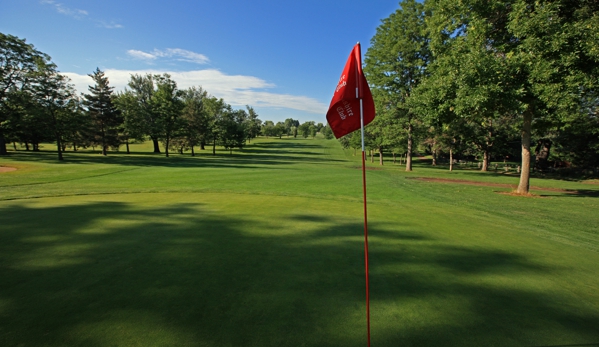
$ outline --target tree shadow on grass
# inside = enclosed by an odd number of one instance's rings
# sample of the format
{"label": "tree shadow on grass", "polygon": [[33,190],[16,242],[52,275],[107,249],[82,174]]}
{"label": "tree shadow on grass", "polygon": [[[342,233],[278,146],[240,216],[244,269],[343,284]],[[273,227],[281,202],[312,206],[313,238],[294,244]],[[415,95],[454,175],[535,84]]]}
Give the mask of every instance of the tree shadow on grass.
{"label": "tree shadow on grass", "polygon": [[235,150],[232,154],[220,152],[216,155],[204,152],[194,157],[190,155],[174,153],[168,158],[161,154],[142,152],[132,152],[128,154],[120,152],[110,153],[106,156],[102,156],[97,153],[87,152],[64,152],[65,160],[59,162],[56,158],[56,152],[50,151],[25,151],[11,152],[9,158],[21,161],[30,161],[61,164],[77,164],[98,163],[130,166],[155,167],[165,167],[188,168],[192,167],[203,168],[266,168],[276,166],[299,164],[310,162],[315,163],[323,163],[338,162],[339,160],[328,158],[322,158],[322,153],[302,150],[300,148],[321,148],[317,145],[301,145],[289,142],[279,144],[268,145],[258,144],[251,145],[240,151]]}
{"label": "tree shadow on grass", "polygon": [[545,197],[587,197],[598,198],[599,196],[599,190],[583,189],[567,189],[563,191],[561,191],[561,194],[541,194],[538,196]]}
{"label": "tree shadow on grass", "polygon": [[[0,211],[0,343],[6,346],[84,346],[99,347],[119,345],[165,346],[364,346],[365,336],[362,224],[350,222],[342,223],[322,215],[274,215],[266,222],[222,215],[201,204],[187,203],[144,208],[127,202],[84,202],[70,206],[34,207],[19,203],[5,204]],[[599,314],[574,304],[554,293],[540,292],[499,282],[484,282],[485,277],[558,272],[534,263],[525,257],[495,250],[447,246],[422,234],[417,227],[371,223],[371,285],[373,344],[383,346],[437,346],[542,345],[599,342]],[[275,230],[288,220],[306,227],[304,231],[289,234],[263,233],[259,230]]]}

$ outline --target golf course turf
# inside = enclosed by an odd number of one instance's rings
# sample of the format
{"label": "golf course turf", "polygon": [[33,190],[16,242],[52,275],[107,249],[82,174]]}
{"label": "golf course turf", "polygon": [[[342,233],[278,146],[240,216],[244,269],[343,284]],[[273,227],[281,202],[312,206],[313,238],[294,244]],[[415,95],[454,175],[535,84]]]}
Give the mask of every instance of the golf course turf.
{"label": "golf course turf", "polygon": [[[112,151],[106,158],[91,151],[65,152],[65,162],[58,162],[50,144],[42,152],[12,151],[0,160],[0,166],[17,169],[0,173],[0,346],[366,346],[361,173],[358,155],[342,150],[336,140],[259,138],[240,151],[202,151],[196,156],[151,154],[149,144],[132,145],[132,154]],[[509,191],[519,183],[517,177],[499,172],[483,173],[462,168],[449,172],[446,166],[431,167],[429,162],[418,159],[412,173],[389,161],[381,168],[375,160],[367,174],[370,245],[370,278],[372,346],[599,346],[599,185],[584,181],[532,178],[532,198],[496,193]],[[473,181],[480,184],[461,184],[450,180]]]}

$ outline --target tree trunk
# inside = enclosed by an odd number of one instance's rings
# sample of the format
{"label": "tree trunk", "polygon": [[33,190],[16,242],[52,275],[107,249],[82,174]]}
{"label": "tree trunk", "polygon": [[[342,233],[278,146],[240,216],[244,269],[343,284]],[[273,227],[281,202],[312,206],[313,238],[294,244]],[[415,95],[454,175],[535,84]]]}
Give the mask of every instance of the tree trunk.
{"label": "tree trunk", "polygon": [[436,162],[437,158],[437,154],[436,156],[437,151],[436,146],[436,140],[433,140],[432,149],[432,166],[436,166],[437,164]]}
{"label": "tree trunk", "polygon": [[104,128],[103,125],[101,129],[102,137],[102,155],[105,156],[107,155],[107,150],[106,137]]}
{"label": "tree trunk", "polygon": [[516,192],[520,194],[528,194],[529,190],[530,170],[530,165],[531,157],[530,148],[532,121],[532,114],[533,116],[532,106],[529,106],[528,110],[525,111],[523,115],[523,126],[521,135],[522,157],[522,167],[519,184]]}
{"label": "tree trunk", "polygon": [[483,161],[481,171],[486,172],[487,172],[489,167],[490,155],[489,151],[485,149],[483,152]]}
{"label": "tree trunk", "polygon": [[29,143],[27,142],[25,142],[26,151],[29,151],[30,150],[29,145]]}
{"label": "tree trunk", "polygon": [[450,164],[449,167],[449,171],[453,171],[453,150],[451,147],[449,150],[449,160]]}
{"label": "tree trunk", "polygon": [[129,142],[127,138],[126,143],[126,148],[127,154],[130,154]]}
{"label": "tree trunk", "polygon": [[371,163],[375,162],[373,160],[374,155],[374,151],[372,150],[370,150],[370,155]]}
{"label": "tree trunk", "polygon": [[381,166],[384,165],[383,162],[383,152],[382,148],[379,148],[379,163]]}
{"label": "tree trunk", "polygon": [[396,154],[397,153],[393,152],[393,164],[396,164]]}
{"label": "tree trunk", "polygon": [[192,157],[195,156],[194,148],[193,144],[191,147],[191,151]]}
{"label": "tree trunk", "polygon": [[158,139],[153,137],[151,138],[152,140],[154,149],[154,153],[161,153],[160,151]]}
{"label": "tree trunk", "polygon": [[202,141],[200,144],[200,150],[205,150],[205,143]]}
{"label": "tree trunk", "polygon": [[58,155],[58,159],[59,161],[63,161],[62,146],[61,139],[59,134],[56,134],[57,147]]}
{"label": "tree trunk", "polygon": [[16,152],[17,150],[16,142],[14,142],[13,140],[13,147]]}
{"label": "tree trunk", "polygon": [[409,124],[408,127],[408,134],[407,132],[408,138],[407,146],[406,161],[406,167],[405,171],[412,171],[412,151],[413,141],[412,134],[413,128],[412,124]]}
{"label": "tree trunk", "polygon": [[213,156],[215,156],[216,152],[215,153],[216,145],[216,139],[214,139],[213,142]]}
{"label": "tree trunk", "polygon": [[3,132],[0,129],[0,155],[7,155],[8,153],[6,147],[6,140],[5,140]]}
{"label": "tree trunk", "polygon": [[550,154],[550,150],[552,145],[552,141],[548,139],[542,139],[538,141],[537,146],[535,152],[535,167],[541,171],[547,170],[548,165],[548,159]]}
{"label": "tree trunk", "polygon": [[169,157],[169,140],[171,140],[167,137],[165,145],[165,151],[166,157]]}

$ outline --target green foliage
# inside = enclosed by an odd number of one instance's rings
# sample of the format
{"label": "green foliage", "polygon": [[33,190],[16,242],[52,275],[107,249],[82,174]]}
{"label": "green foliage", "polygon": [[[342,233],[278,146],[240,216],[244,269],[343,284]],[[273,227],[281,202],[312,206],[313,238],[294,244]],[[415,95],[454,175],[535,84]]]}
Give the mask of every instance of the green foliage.
{"label": "green foliage", "polygon": [[567,121],[570,116],[576,117],[580,111],[581,99],[596,93],[599,83],[599,56],[597,52],[599,13],[599,4],[595,1],[580,1],[558,0],[538,2],[527,0],[514,1],[508,26],[511,32],[519,38],[519,45],[516,51],[516,58],[520,60],[528,73],[526,77],[533,93],[555,114]]}
{"label": "green foliage", "polygon": [[247,139],[251,141],[251,140],[255,138],[259,135],[261,130],[262,122],[258,117],[258,115],[253,108],[249,106],[246,106],[247,110],[247,117],[245,121],[245,127],[246,135]]}
{"label": "green foliage", "polygon": [[[26,113],[24,112],[28,101],[34,102],[31,95],[33,86],[37,83],[36,77],[43,76],[43,70],[55,70],[55,65],[51,63],[48,55],[37,50],[31,44],[27,44],[25,40],[12,35],[0,33],[0,155],[6,155],[6,136],[14,140],[26,135],[22,133],[25,129],[19,127],[20,120]],[[36,126],[36,132],[40,133]]]}
{"label": "green foliage", "polygon": [[321,132],[325,138],[325,139],[329,140],[334,138],[334,135],[330,127],[327,125],[328,126],[323,126]]}
{"label": "green foliage", "polygon": [[400,8],[387,18],[383,19],[371,41],[371,45],[366,53],[364,70],[374,97],[378,120],[372,124],[373,130],[369,131],[372,139],[372,145],[381,151],[385,148],[395,147],[401,140],[397,139],[403,132],[407,140],[408,161],[406,163],[406,170],[411,171],[411,159],[414,136],[422,122],[409,103],[413,91],[427,74],[427,67],[430,61],[429,39],[426,32],[426,13],[424,5],[413,0],[405,0],[400,3]]}
{"label": "green foliage", "polygon": [[165,155],[169,157],[169,144],[172,138],[178,135],[185,121],[180,118],[185,105],[181,98],[183,96],[183,92],[179,90],[175,81],[171,79],[169,74],[154,75],[154,80],[156,88],[150,101],[152,112],[156,118],[156,124],[160,132],[159,138],[163,141],[165,149]]}
{"label": "green foliage", "polygon": [[316,125],[314,121],[308,121],[306,122],[301,124],[298,128],[298,133],[302,135],[303,138],[308,138],[311,134],[311,127],[316,128]]}
{"label": "green foliage", "polygon": [[300,124],[298,120],[295,120],[291,118],[288,118],[284,120],[285,134],[289,136],[290,135],[293,133],[294,129],[298,129],[296,128],[299,127]]}
{"label": "green foliage", "polygon": [[92,143],[101,146],[102,154],[106,156],[108,147],[118,148],[120,144],[118,133],[118,129],[122,122],[121,113],[113,102],[113,87],[110,87],[108,79],[98,67],[93,73],[88,75],[93,79],[95,84],[89,87],[89,94],[84,95],[85,100],[84,103],[87,108],[87,113],[92,124],[93,133],[92,134]]}

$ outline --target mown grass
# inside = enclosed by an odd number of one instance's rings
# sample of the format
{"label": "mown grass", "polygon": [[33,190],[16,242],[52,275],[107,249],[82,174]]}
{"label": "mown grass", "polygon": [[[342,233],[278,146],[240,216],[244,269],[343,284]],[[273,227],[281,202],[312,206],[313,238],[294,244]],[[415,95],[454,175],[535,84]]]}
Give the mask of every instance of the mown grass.
{"label": "mown grass", "polygon": [[[150,154],[146,144],[132,146],[133,154],[111,153],[105,158],[92,152],[66,153],[64,164],[56,161],[54,152],[13,152],[0,163],[20,170],[0,174],[0,346],[365,346],[362,203],[360,159],[342,150],[334,140],[284,139],[260,139],[242,151],[210,153],[164,156]],[[368,174],[370,236],[372,346],[522,346],[599,345],[599,243],[598,186],[581,182],[534,179],[530,185],[571,191],[537,190],[535,199],[496,194],[506,188],[425,182],[406,178],[433,177],[517,184],[517,178],[468,170],[449,171],[417,163],[412,174],[389,162],[381,169],[375,162]]]}

